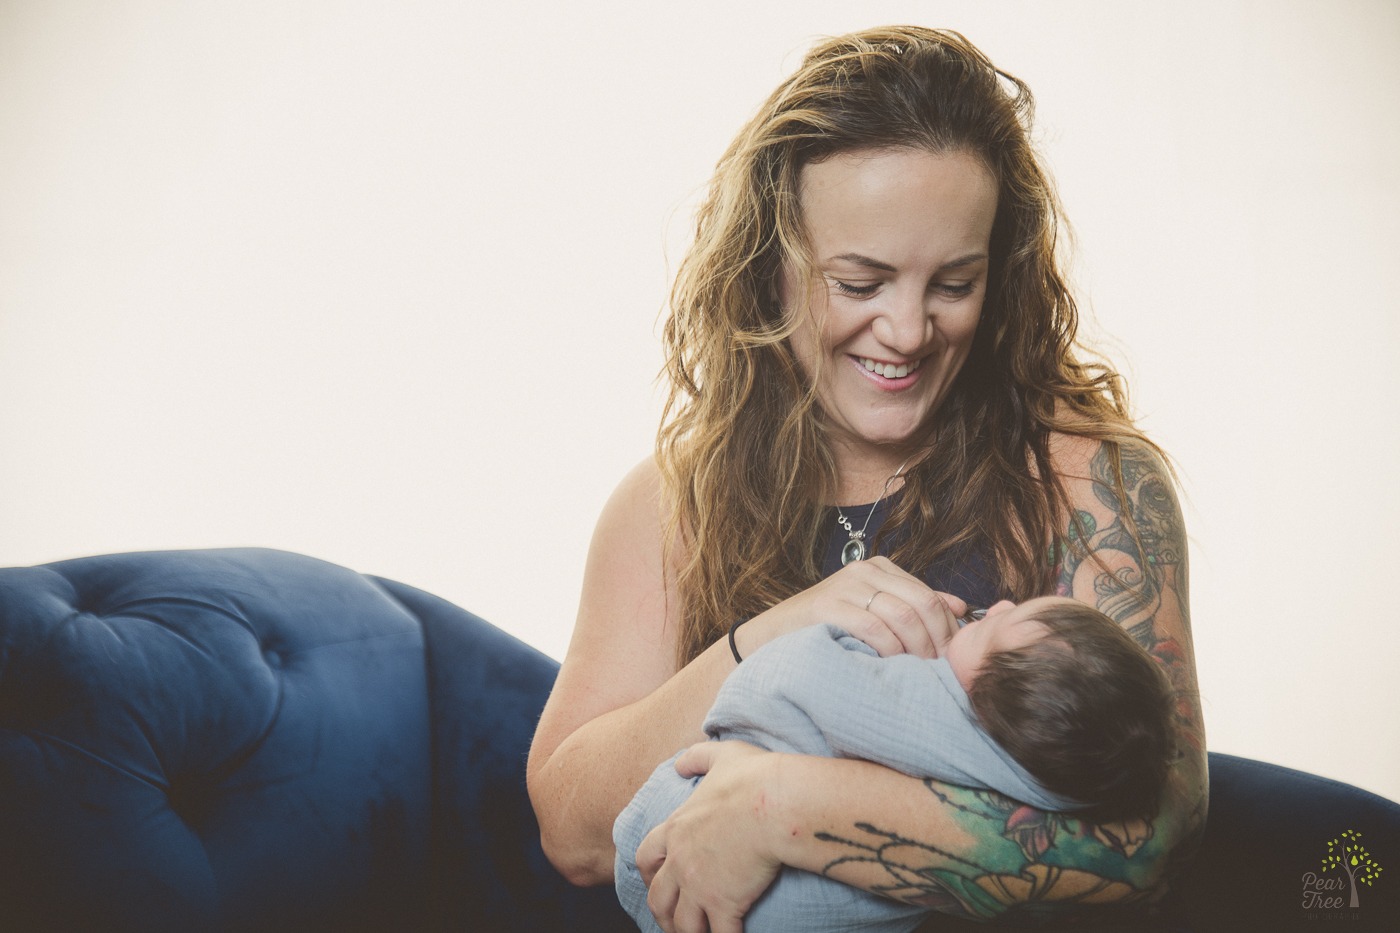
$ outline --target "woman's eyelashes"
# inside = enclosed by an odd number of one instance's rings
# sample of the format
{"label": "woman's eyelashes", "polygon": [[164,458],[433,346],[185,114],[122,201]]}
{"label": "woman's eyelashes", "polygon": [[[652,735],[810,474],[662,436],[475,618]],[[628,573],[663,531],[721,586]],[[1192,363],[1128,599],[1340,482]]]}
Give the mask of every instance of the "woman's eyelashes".
{"label": "woman's eyelashes", "polygon": [[871,296],[880,288],[880,282],[862,286],[853,285],[849,283],[839,280],[833,280],[838,290],[842,293],[849,296],[861,298]]}
{"label": "woman's eyelashes", "polygon": [[[930,290],[946,298],[955,300],[967,297],[975,290],[977,283],[974,279],[966,282],[954,283],[934,283],[930,285]],[[878,282],[865,285],[857,285],[837,279],[832,279],[837,291],[844,295],[854,298],[868,298],[874,295],[880,288],[883,283]]]}

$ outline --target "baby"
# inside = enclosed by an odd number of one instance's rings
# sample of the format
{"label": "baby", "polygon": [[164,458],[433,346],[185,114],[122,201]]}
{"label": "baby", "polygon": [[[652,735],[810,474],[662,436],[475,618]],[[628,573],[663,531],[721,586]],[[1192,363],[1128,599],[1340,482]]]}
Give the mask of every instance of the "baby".
{"label": "baby", "polygon": [[[1095,821],[1152,816],[1173,755],[1172,690],[1162,670],[1123,629],[1102,613],[1069,598],[1041,597],[1018,605],[1004,601],[988,609],[983,619],[960,628],[935,660],[902,655],[885,658],[836,626],[814,626],[772,641],[739,665],[722,686],[703,726],[713,740],[740,739],[773,751],[870,760],[914,776],[992,790],[1044,810],[1069,811]],[[786,867],[744,919],[747,933],[790,931],[912,931],[927,910],[878,896],[814,874]],[[658,767],[614,824],[616,890],[622,904],[643,931],[658,931],[635,860],[640,841],[687,798],[701,779],[678,776],[672,758]]]}

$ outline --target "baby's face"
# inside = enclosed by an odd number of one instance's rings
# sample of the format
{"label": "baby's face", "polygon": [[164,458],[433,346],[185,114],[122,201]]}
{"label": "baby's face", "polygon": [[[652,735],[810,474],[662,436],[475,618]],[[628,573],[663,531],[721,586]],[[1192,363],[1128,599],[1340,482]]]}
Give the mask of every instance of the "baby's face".
{"label": "baby's face", "polygon": [[987,654],[1024,647],[1037,641],[1048,633],[1047,627],[1036,619],[1036,614],[1049,607],[1076,602],[1068,598],[1051,596],[1032,599],[1018,605],[1009,601],[1003,601],[989,607],[983,619],[966,625],[955,634],[944,651],[944,656],[963,688],[969,690]]}

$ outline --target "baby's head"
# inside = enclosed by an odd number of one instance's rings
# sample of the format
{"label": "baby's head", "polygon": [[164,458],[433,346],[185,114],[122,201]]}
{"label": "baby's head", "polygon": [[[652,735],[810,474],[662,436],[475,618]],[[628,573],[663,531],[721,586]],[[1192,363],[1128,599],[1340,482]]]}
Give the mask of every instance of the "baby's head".
{"label": "baby's head", "polygon": [[1091,804],[1079,814],[1100,821],[1154,814],[1166,775],[1175,755],[1172,688],[1160,666],[1117,623],[1081,602],[1061,597],[1042,597],[1017,605],[1006,601],[989,608],[984,618],[961,629],[949,643],[944,656],[969,697],[974,712],[986,732],[1049,791]]}

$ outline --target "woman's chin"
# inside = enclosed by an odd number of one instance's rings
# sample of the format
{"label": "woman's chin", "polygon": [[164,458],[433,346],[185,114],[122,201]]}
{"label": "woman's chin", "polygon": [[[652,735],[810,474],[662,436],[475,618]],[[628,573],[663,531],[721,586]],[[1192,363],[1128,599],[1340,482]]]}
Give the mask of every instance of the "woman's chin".
{"label": "woman's chin", "polygon": [[869,454],[912,449],[927,444],[933,412],[926,404],[897,410],[871,411],[857,409],[850,412],[851,417],[842,417],[838,407],[836,417],[831,419],[835,438],[853,451]]}
{"label": "woman's chin", "polygon": [[872,429],[858,432],[852,438],[853,446],[874,451],[906,450],[918,446],[925,433],[920,425],[914,426],[902,426],[896,429],[890,428],[879,430]]}

